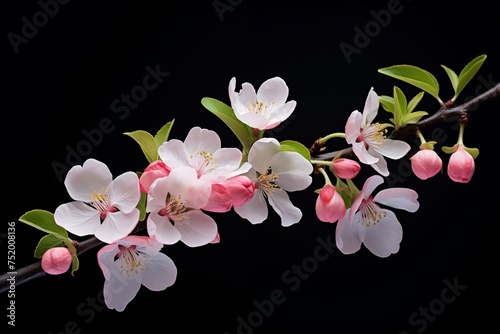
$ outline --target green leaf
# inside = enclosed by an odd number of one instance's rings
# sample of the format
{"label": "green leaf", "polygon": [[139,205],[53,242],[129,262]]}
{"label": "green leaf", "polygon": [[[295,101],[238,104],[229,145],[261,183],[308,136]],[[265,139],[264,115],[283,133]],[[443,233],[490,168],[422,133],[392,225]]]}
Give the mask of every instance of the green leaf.
{"label": "green leaf", "polygon": [[291,140],[285,140],[281,142],[280,143],[280,150],[283,151],[291,151],[296,152],[300,154],[309,161],[311,161],[311,157],[308,148],[299,142]]}
{"label": "green leaf", "polygon": [[411,65],[395,65],[388,67],[379,69],[378,72],[403,81],[415,86],[423,90],[431,95],[438,100],[439,104],[443,103],[439,97],[439,85],[437,80],[434,75],[427,71],[418,67]]}
{"label": "green leaf", "polygon": [[389,112],[394,113],[394,98],[390,96],[384,95],[380,95],[379,98],[380,103],[383,109]]}
{"label": "green leaf", "polygon": [[37,245],[37,246],[34,252],[34,256],[37,258],[41,258],[46,251],[51,248],[64,245],[64,242],[56,236],[51,234],[48,234],[41,238]]}
{"label": "green leaf", "polygon": [[465,147],[463,148],[474,158],[472,159],[476,159],[479,154],[479,150],[477,148],[473,148]]}
{"label": "green leaf", "polygon": [[47,233],[52,234],[62,240],[65,239],[69,239],[67,231],[62,227],[56,224],[53,213],[45,210],[36,209],[27,212],[19,218],[19,221],[36,228],[42,231]]}
{"label": "green leaf", "polygon": [[400,88],[396,86],[395,85],[393,90],[394,96],[394,115],[395,123],[396,127],[405,125],[401,123],[401,121],[406,113],[407,106],[407,102],[406,97]]}
{"label": "green leaf", "polygon": [[482,55],[475,58],[471,61],[463,68],[458,77],[458,82],[453,100],[454,101],[464,88],[470,81],[478,71],[488,56]]}
{"label": "green leaf", "polygon": [[141,197],[137,205],[137,209],[138,208],[140,213],[140,217],[139,220],[143,222],[146,217],[147,213],[146,212],[146,203],[147,195],[145,192],[141,192]]}
{"label": "green leaf", "polygon": [[123,134],[129,136],[132,138],[140,145],[141,149],[146,157],[149,163],[150,163],[158,159],[157,147],[155,139],[149,132],[141,130],[137,130],[132,132],[126,132]]}
{"label": "green leaf", "polygon": [[154,137],[156,145],[156,150],[160,146],[166,141],[167,141],[172,127],[174,123],[175,119],[173,119],[173,120],[167,123],[158,130]]}
{"label": "green leaf", "polygon": [[415,111],[405,115],[402,120],[402,123],[407,124],[414,124],[418,122],[422,117],[428,115],[428,113],[424,111]]}
{"label": "green leaf", "polygon": [[458,82],[459,82],[457,74],[451,69],[443,65],[440,66],[446,71],[446,72],[449,78],[455,93],[455,96],[457,96],[457,90]]}
{"label": "green leaf", "polygon": [[410,100],[409,104],[408,102],[407,111],[405,112],[409,113],[413,112],[416,107],[423,97],[425,93],[426,92],[420,92]]}
{"label": "green leaf", "polygon": [[243,145],[244,149],[248,151],[253,143],[253,141],[249,134],[252,133],[251,128],[242,122],[236,117],[232,108],[224,103],[218,100],[211,98],[206,97],[202,98],[201,102],[204,107],[215,115],[225,123],[236,136],[242,145]]}
{"label": "green leaf", "polygon": [[71,275],[74,275],[74,272],[78,270],[79,268],[79,260],[76,254],[77,253],[73,253],[72,258],[72,268]]}

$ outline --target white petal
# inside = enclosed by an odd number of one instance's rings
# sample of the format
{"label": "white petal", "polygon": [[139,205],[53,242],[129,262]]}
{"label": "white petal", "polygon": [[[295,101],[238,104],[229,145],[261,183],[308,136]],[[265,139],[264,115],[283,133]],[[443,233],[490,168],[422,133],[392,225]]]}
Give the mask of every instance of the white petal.
{"label": "white petal", "polygon": [[363,242],[368,249],[374,254],[380,257],[386,257],[399,251],[400,243],[402,239],[402,227],[394,213],[389,210],[381,210],[387,214],[378,224],[370,226],[366,228],[366,235]]}
{"label": "white petal", "polygon": [[67,173],[64,183],[70,196],[76,201],[90,202],[90,195],[95,192],[100,193],[112,182],[112,175],[108,167],[103,163],[94,159],[89,159],[84,162],[83,166],[73,166]]}
{"label": "white petal", "polygon": [[171,139],[161,145],[158,149],[158,154],[161,159],[167,166],[171,168],[175,168],[189,165],[188,162],[184,144],[182,141],[175,139]]}
{"label": "white petal", "polygon": [[157,240],[163,244],[170,245],[177,243],[181,239],[181,235],[179,231],[173,226],[168,217],[164,216],[161,216],[156,213],[150,213],[147,220],[147,227],[148,235],[153,238]]}
{"label": "white petal", "polygon": [[168,187],[169,185],[166,177],[162,177],[155,180],[151,185],[147,197],[146,212],[151,212],[158,213],[161,209],[165,207],[169,188]]}
{"label": "white petal", "polygon": [[149,257],[145,258],[145,265],[146,267],[143,273],[142,280],[143,285],[150,290],[155,291],[160,291],[165,289],[171,286],[175,283],[177,275],[177,269],[173,261],[166,255],[160,252],[155,257]]}
{"label": "white petal", "polygon": [[363,187],[364,197],[365,199],[369,197],[379,185],[383,184],[384,180],[380,175],[373,175],[366,179]]}
{"label": "white petal", "polygon": [[196,152],[205,151],[210,153],[214,153],[216,151],[221,148],[221,143],[219,135],[214,131],[197,127],[193,127],[189,132],[184,141],[185,148],[186,152]]}
{"label": "white petal", "polygon": [[125,213],[131,212],[137,205],[139,201],[141,196],[140,191],[139,179],[136,173],[132,172],[127,172],[120,175],[111,183],[110,190],[110,200],[111,204],[121,211]]}
{"label": "white petal", "polygon": [[57,207],[54,214],[54,218],[57,224],[64,228],[69,232],[79,236],[94,234],[96,230],[100,227],[100,212],[93,208],[81,202],[71,202],[69,203],[63,204]]}
{"label": "white petal", "polygon": [[289,101],[283,105],[278,107],[274,107],[270,116],[267,121],[267,125],[265,129],[269,129],[273,128],[277,126],[283,121],[287,119],[293,112],[295,109],[297,104],[296,101]]}
{"label": "white petal", "polygon": [[257,94],[257,101],[262,102],[270,107],[273,105],[280,106],[285,103],[289,93],[288,87],[283,79],[279,77],[275,77],[264,81],[259,88]]}
{"label": "white petal", "polygon": [[354,144],[361,133],[362,124],[362,120],[363,116],[362,115],[359,111],[355,110],[350,115],[345,126],[345,132],[346,140],[348,144]]}
{"label": "white petal", "polygon": [[186,206],[194,209],[198,209],[204,206],[208,202],[212,189],[211,184],[203,180],[198,178],[197,173],[192,167],[179,167],[172,170],[166,178],[167,182],[167,188],[170,194],[175,198],[179,196]]}
{"label": "white petal", "polygon": [[126,236],[130,234],[138,223],[140,214],[138,209],[135,209],[129,213],[126,213],[119,211],[111,213],[107,213],[106,217],[100,226],[95,232],[95,237],[102,241],[106,243],[111,243]]}
{"label": "white petal", "polygon": [[302,217],[302,213],[300,209],[294,206],[291,202],[288,195],[285,191],[276,190],[272,192],[272,194],[267,198],[270,204],[278,214],[281,218],[281,225],[286,227],[290,226],[299,222]]}
{"label": "white petal", "polygon": [[253,198],[245,204],[241,206],[234,207],[235,212],[243,218],[249,220],[253,224],[258,224],[263,222],[267,218],[268,214],[268,210],[267,203],[264,198],[260,190],[255,190]]}
{"label": "white petal", "polygon": [[135,297],[141,286],[140,275],[138,275],[134,278],[130,279],[125,278],[119,267],[120,261],[115,261],[115,262],[111,271],[111,275],[109,280],[105,280],[104,284],[103,293],[106,305],[110,309],[115,309],[120,312],[124,310],[129,303]]}
{"label": "white petal", "polygon": [[401,140],[397,140],[385,139],[382,145],[378,147],[372,148],[384,156],[393,159],[399,159],[405,156],[411,148],[409,144]]}
{"label": "white petal", "polygon": [[267,138],[262,138],[255,142],[250,149],[248,157],[248,160],[256,171],[262,174],[265,174],[271,165],[272,158],[276,153],[280,152],[280,145],[278,141],[274,138],[269,138],[265,137]]}
{"label": "white petal", "polygon": [[279,177],[275,183],[287,191],[296,191],[306,189],[311,183],[313,178],[309,175],[314,171],[311,163],[300,154],[296,152],[286,152],[282,151],[275,154],[271,161],[271,165],[272,171],[278,175]]}
{"label": "white petal", "polygon": [[247,173],[248,172],[251,170],[252,166],[249,162],[244,162],[239,168],[235,170],[230,173],[229,174],[227,178],[229,179],[229,178]]}
{"label": "white petal", "polygon": [[370,165],[381,175],[386,176],[390,174],[388,169],[387,162],[384,157],[384,156],[379,153],[375,151],[370,147],[368,151],[370,154],[378,159],[378,161]]}
{"label": "white petal", "polygon": [[363,125],[372,123],[378,113],[379,106],[380,104],[378,95],[374,92],[373,87],[370,90],[366,100],[363,112],[363,118],[362,123]]}
{"label": "white petal", "polygon": [[236,83],[236,79],[234,76],[230,81],[228,87],[228,93],[230,100],[232,106],[234,104],[234,100],[237,98],[234,96],[238,94],[235,91]]}
{"label": "white petal", "polygon": [[371,165],[377,163],[380,159],[376,157],[367,150],[365,146],[364,142],[354,142],[353,144],[352,142],[352,147],[353,151],[360,161],[361,162],[365,164]]}
{"label": "white petal", "polygon": [[111,275],[111,271],[115,260],[115,258],[118,253],[118,244],[114,243],[116,244],[111,244],[103,246],[97,253],[97,257],[98,263],[101,269],[106,280],[110,279]]}
{"label": "white petal", "polygon": [[380,191],[374,198],[373,200],[378,203],[389,206],[394,208],[401,209],[411,212],[417,211],[419,207],[418,196],[417,192],[411,189],[405,188],[389,188]]}
{"label": "white petal", "polygon": [[217,226],[215,222],[211,217],[199,210],[193,210],[183,214],[185,217],[180,223],[176,221],[175,226],[181,234],[181,241],[190,247],[197,247],[208,244],[216,237],[217,231]]}
{"label": "white petal", "polygon": [[361,247],[362,241],[360,237],[358,229],[359,227],[359,223],[351,224],[348,218],[351,209],[347,209],[345,217],[341,219],[337,222],[336,231],[336,244],[340,251],[344,254],[351,254],[357,252]]}
{"label": "white petal", "polygon": [[253,113],[249,112],[245,113],[240,113],[242,114],[235,113],[235,114],[240,121],[249,126],[252,128],[259,129],[264,129],[268,124],[268,118],[260,114]]}

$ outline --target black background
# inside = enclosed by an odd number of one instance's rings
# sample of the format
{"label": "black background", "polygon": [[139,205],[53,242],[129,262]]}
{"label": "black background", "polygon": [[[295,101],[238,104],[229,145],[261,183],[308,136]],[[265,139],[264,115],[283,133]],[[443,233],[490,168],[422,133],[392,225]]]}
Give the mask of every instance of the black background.
{"label": "black background", "polygon": [[[98,129],[101,120],[109,118],[114,128],[81,159],[92,157],[107,163],[114,175],[143,169],[148,164],[136,143],[122,133],[142,129],[153,133],[168,121],[176,119],[170,137],[182,140],[193,125],[217,130],[225,147],[238,146],[237,140],[219,119],[204,109],[200,102],[202,97],[213,97],[228,103],[227,85],[234,75],[238,84],[249,82],[256,86],[275,75],[284,78],[290,89],[289,98],[299,102],[291,119],[270,134],[280,140],[294,139],[308,146],[321,136],[342,130],[351,110],[362,110],[370,86],[381,95],[391,95],[396,84],[411,98],[418,90],[376,72],[380,68],[404,62],[427,69],[439,79],[443,100],[452,97],[451,87],[441,64],[458,71],[480,53],[489,55],[484,66],[459,97],[460,103],[484,91],[488,82],[499,80],[498,13],[484,1],[436,7],[435,2],[402,0],[386,26],[372,32],[371,39],[347,60],[339,46],[342,42],[355,46],[355,26],[363,30],[375,19],[371,11],[380,12],[396,1],[338,3],[275,1],[233,1],[230,9],[219,16],[211,1],[67,2],[16,53],[7,36],[11,33],[22,35],[23,16],[30,20],[42,9],[36,1],[10,2],[2,8],[3,56],[3,114],[4,222],[16,222],[16,266],[20,268],[36,261],[32,254],[42,233],[16,220],[29,209],[53,210],[70,199],[51,165],[56,161],[66,165],[67,147],[74,149],[86,139],[82,131]],[[383,260],[362,249],[354,255],[343,255],[337,249],[304,278],[293,275],[295,284],[283,278],[289,269],[309,262],[320,242],[334,236],[335,225],[318,222],[314,212],[315,190],[323,184],[318,175],[307,190],[290,195],[305,215],[300,223],[288,228],[281,227],[279,217],[272,210],[266,222],[255,227],[232,212],[212,215],[218,224],[222,243],[191,249],[180,243],[163,249],[179,267],[176,284],[160,293],[143,288],[122,313],[106,309],[102,301],[103,277],[95,258],[95,249],[82,255],[77,275],[45,276],[15,287],[16,331],[34,329],[39,333],[87,333],[105,330],[131,332],[132,327],[180,333],[380,333],[446,333],[472,325],[476,333],[497,329],[498,281],[494,268],[498,263],[496,246],[498,223],[494,150],[487,148],[494,139],[499,102],[485,104],[472,113],[464,144],[481,149],[471,183],[455,184],[443,173],[424,182],[411,175],[403,162],[390,162],[390,171],[400,176],[392,186],[411,187],[419,192],[421,205],[416,214],[395,211],[405,230],[400,252]],[[142,83],[148,66],[170,73],[130,114],[115,113],[110,104]],[[254,302],[262,303],[277,288],[284,296],[263,319],[250,330],[238,330],[238,317],[246,319],[257,311]],[[408,320],[420,307],[446,305],[432,321],[412,323]],[[439,125],[446,135],[425,134],[450,147],[457,140],[453,122]],[[451,304],[439,302],[448,281],[465,287]],[[426,94],[420,108],[431,113],[439,109],[436,101]],[[8,294],[2,293],[2,320],[7,323]],[[2,248],[7,255],[6,225],[2,233]],[[387,119],[389,115],[380,109],[379,120]],[[367,165],[362,175],[375,174]],[[342,149],[346,144],[340,140],[332,143]],[[360,188],[364,179],[355,180]]]}

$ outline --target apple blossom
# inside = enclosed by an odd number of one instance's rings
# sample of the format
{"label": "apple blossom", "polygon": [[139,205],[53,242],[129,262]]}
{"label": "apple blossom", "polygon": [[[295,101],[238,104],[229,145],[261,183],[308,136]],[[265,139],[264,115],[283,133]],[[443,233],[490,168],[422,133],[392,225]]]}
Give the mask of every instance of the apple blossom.
{"label": "apple blossom", "polygon": [[225,181],[229,177],[247,172],[251,168],[250,164],[246,163],[241,164],[242,160],[242,152],[236,148],[222,148],[220,138],[216,132],[198,127],[193,127],[188,133],[183,143],[177,139],[171,139],[162,144],[158,149],[158,153],[162,161],[171,169],[183,166],[188,166],[195,169],[198,177],[206,180],[212,183],[217,183]]}
{"label": "apple blossom", "polygon": [[340,251],[345,254],[349,254],[357,252],[363,243],[374,255],[381,257],[386,257],[399,251],[399,246],[402,239],[402,227],[393,211],[379,206],[379,204],[411,212],[415,212],[419,208],[418,195],[414,190],[406,188],[390,188],[381,190],[374,197],[372,194],[376,187],[383,183],[383,178],[379,175],[373,175],[366,180],[362,189],[356,197],[351,207],[347,209],[345,216],[338,221],[336,229],[336,244]]}
{"label": "apple blossom", "polygon": [[315,209],[317,217],[320,221],[325,222],[333,223],[337,221],[345,215],[346,211],[346,206],[344,201],[341,195],[337,191],[334,186],[330,184],[326,184],[320,191],[316,201]]}
{"label": "apple blossom", "polygon": [[140,199],[140,189],[138,175],[133,172],[126,172],[113,179],[109,168],[103,163],[94,159],[88,159],[81,165],[73,166],[68,172],[64,182],[68,192],[75,201],[57,206],[54,214],[54,218],[57,224],[74,234],[80,236],[94,234],[96,238],[106,243],[110,243],[128,235],[138,223],[140,213],[136,207]]}
{"label": "apple blossom", "polygon": [[203,210],[214,212],[227,212],[234,206],[241,206],[250,200],[253,196],[255,189],[255,184],[250,178],[244,175],[238,175],[227,179],[227,180],[221,183],[212,184],[212,191],[207,204],[203,208]]}
{"label": "apple blossom", "polygon": [[474,173],[475,169],[475,162],[473,156],[465,149],[463,145],[457,144],[454,151],[450,156],[447,168],[447,172],[451,180],[461,183],[468,183],[471,179]]}
{"label": "apple blossom", "polygon": [[255,182],[255,191],[252,199],[243,205],[234,207],[234,210],[243,218],[247,219],[253,224],[261,223],[268,217],[268,209],[265,198],[281,218],[281,224],[284,226],[289,226],[299,222],[302,217],[302,211],[293,205],[290,200],[287,192],[302,190],[306,188],[311,184],[312,180],[311,174],[313,170],[311,163],[299,153],[290,151],[280,151],[280,144],[275,138],[261,138],[254,143],[249,151],[248,160],[253,167],[246,175]]}
{"label": "apple blossom", "polygon": [[105,279],[103,291],[104,301],[109,309],[115,309],[120,312],[124,310],[129,303],[136,295],[142,285],[152,291],[161,291],[171,286],[175,283],[177,275],[177,269],[173,261],[165,254],[161,252],[163,245],[159,242],[147,236],[128,236],[111,244],[105,246],[100,249],[97,254],[98,263],[103,273]]}
{"label": "apple blossom", "polygon": [[242,122],[255,129],[266,130],[274,128],[289,117],[296,107],[296,102],[292,100],[287,102],[289,91],[288,87],[282,78],[276,77],[269,79],[262,83],[257,92],[252,84],[246,82],[242,84],[242,89],[238,92],[235,91],[236,85],[236,78],[233,77],[230,81],[229,86],[229,95],[232,107],[236,117]]}
{"label": "apple blossom", "polygon": [[345,127],[345,137],[348,144],[352,145],[353,151],[362,163],[370,165],[379,173],[384,176],[388,176],[389,174],[385,157],[392,159],[398,159],[403,157],[411,149],[410,145],[403,141],[399,140],[388,139],[385,134],[390,124],[371,123],[375,118],[378,113],[380,103],[379,98],[375,91],[371,88],[367,97],[364,108],[362,113],[356,110],[351,113]]}
{"label": "apple blossom", "polygon": [[335,175],[340,178],[347,179],[351,179],[357,176],[361,168],[358,162],[351,159],[343,158],[333,159],[333,160],[330,166]]}
{"label": "apple blossom", "polygon": [[44,252],[43,256],[42,254],[41,265],[42,269],[47,273],[53,275],[58,275],[66,272],[69,268],[72,262],[72,255],[68,248],[64,247],[53,247]]}
{"label": "apple blossom", "polygon": [[180,241],[191,247],[195,247],[207,244],[216,238],[217,226],[214,220],[200,209],[206,205],[211,193],[212,187],[210,183],[198,178],[196,170],[190,167],[178,167],[171,170],[168,176],[160,178],[154,181],[149,190],[146,209],[149,214],[147,220],[147,229],[149,236],[154,238],[164,244],[173,244]]}
{"label": "apple blossom", "polygon": [[436,175],[442,168],[442,160],[436,152],[432,149],[425,148],[421,148],[420,150],[410,157],[411,167],[415,175],[420,179],[425,180]]}

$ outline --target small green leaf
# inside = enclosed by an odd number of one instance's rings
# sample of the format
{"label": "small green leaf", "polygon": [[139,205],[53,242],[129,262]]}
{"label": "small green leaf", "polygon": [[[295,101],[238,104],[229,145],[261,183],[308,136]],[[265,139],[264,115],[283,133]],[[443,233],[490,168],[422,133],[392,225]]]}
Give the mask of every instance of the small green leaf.
{"label": "small green leaf", "polygon": [[156,145],[156,149],[157,148],[162,145],[166,140],[167,142],[172,127],[174,123],[175,119],[166,124],[158,130],[154,137]]}
{"label": "small green leaf", "polygon": [[455,151],[455,147],[458,145],[456,143],[455,145],[451,147],[447,146],[442,146],[441,148],[443,152],[447,154],[451,154]]}
{"label": "small green leaf", "polygon": [[19,218],[19,221],[36,228],[42,231],[47,233],[52,234],[61,240],[68,239],[68,234],[66,230],[62,227],[56,224],[53,213],[45,210],[36,209],[27,212]]}
{"label": "small green leaf", "polygon": [[405,125],[401,123],[401,121],[406,113],[407,106],[407,102],[406,97],[400,88],[396,86],[395,85],[393,90],[394,96],[394,115],[395,123],[396,127],[403,126]]}
{"label": "small green leaf", "polygon": [[242,145],[245,150],[248,151],[252,145],[253,141],[249,134],[252,133],[252,129],[242,122],[236,117],[232,108],[224,103],[218,100],[211,98],[204,97],[206,98],[202,98],[201,102],[204,107],[215,115],[225,123],[236,136]]}
{"label": "small green leaf", "polygon": [[455,96],[457,96],[457,90],[458,82],[459,82],[457,74],[451,69],[445,66],[446,65],[441,65],[441,66],[446,72],[449,78],[455,93]]}
{"label": "small green leaf", "polygon": [[470,81],[478,71],[488,56],[482,55],[475,58],[471,61],[463,68],[458,77],[458,82],[457,86],[453,100],[454,101],[464,88]]}
{"label": "small green leaf", "polygon": [[51,234],[48,234],[41,238],[37,245],[33,255],[37,258],[41,258],[46,251],[51,248],[64,245],[64,242],[56,236]]}
{"label": "small green leaf", "polygon": [[416,107],[423,97],[425,93],[425,92],[422,91],[412,98],[408,104],[406,113],[410,113],[413,112]]}
{"label": "small green leaf", "polygon": [[71,275],[74,275],[74,272],[78,270],[79,268],[79,260],[76,254],[77,253],[73,253],[72,258],[72,268]]}
{"label": "small green leaf", "polygon": [[147,159],[150,163],[158,159],[157,147],[155,139],[149,132],[142,130],[138,130],[131,132],[126,132],[123,134],[129,136],[132,138],[139,144],[143,152]]}
{"label": "small green leaf", "polygon": [[479,154],[479,150],[476,148],[472,148],[464,147],[465,151],[466,150],[475,160]]}
{"label": "small green leaf", "polygon": [[406,125],[407,124],[414,124],[418,122],[422,117],[428,115],[428,113],[424,111],[415,111],[405,115],[402,120],[402,123]]}
{"label": "small green leaf", "polygon": [[418,67],[411,65],[395,65],[388,67],[379,69],[378,72],[403,81],[415,86],[427,92],[435,98],[436,98],[441,105],[442,102],[439,96],[439,85],[437,80],[434,75],[427,71]]}
{"label": "small green leaf", "polygon": [[280,150],[283,151],[291,151],[296,152],[300,154],[309,161],[311,161],[311,158],[310,153],[306,146],[305,146],[299,142],[291,140],[285,140],[281,142],[280,143]]}
{"label": "small green leaf", "polygon": [[138,210],[139,208],[140,215],[139,220],[143,222],[146,217],[147,213],[146,212],[146,203],[147,195],[145,192],[141,192],[141,197],[137,205]]}
{"label": "small green leaf", "polygon": [[380,103],[383,109],[389,112],[394,113],[394,98],[390,96],[384,95],[380,95],[379,98]]}

